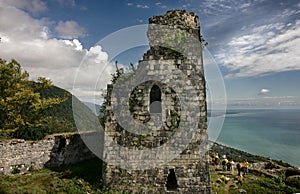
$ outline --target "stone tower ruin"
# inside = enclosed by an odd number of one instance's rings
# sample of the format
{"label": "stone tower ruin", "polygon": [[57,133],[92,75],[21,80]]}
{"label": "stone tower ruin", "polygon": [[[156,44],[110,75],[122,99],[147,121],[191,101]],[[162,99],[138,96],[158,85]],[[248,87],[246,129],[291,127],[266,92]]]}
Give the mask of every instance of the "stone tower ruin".
{"label": "stone tower ruin", "polygon": [[105,121],[105,140],[104,159],[107,163],[104,172],[104,185],[120,191],[126,191],[133,193],[211,193],[208,155],[207,150],[207,142],[208,138],[207,129],[206,93],[202,55],[202,41],[198,18],[195,14],[180,10],[173,10],[161,16],[155,16],[149,19],[148,36],[150,48],[139,62],[137,68],[131,73],[121,75],[115,84],[109,85],[107,89]]}

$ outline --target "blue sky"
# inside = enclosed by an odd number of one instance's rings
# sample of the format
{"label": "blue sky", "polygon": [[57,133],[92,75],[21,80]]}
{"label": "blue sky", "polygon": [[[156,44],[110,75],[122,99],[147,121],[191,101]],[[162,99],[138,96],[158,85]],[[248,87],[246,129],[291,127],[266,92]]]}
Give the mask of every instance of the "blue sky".
{"label": "blue sky", "polygon": [[[142,0],[126,0],[122,1],[100,0],[0,0],[0,57],[9,60],[13,58],[17,59],[30,74],[33,79],[42,76],[48,77],[57,85],[70,91],[85,101],[92,101],[96,97],[98,103],[101,96],[101,90],[110,79],[110,74],[115,71],[114,64],[108,61],[109,55],[101,45],[96,45],[97,42],[115,32],[124,28],[147,23],[149,17],[163,14],[172,9],[183,9],[194,12],[200,17],[201,31],[208,44],[205,52],[209,52],[220,70],[225,83],[228,105],[232,108],[300,108],[300,53],[299,49],[300,41],[300,2],[296,0],[246,0],[242,1],[230,0],[182,0],[176,1]],[[136,63],[148,47],[143,46],[126,52],[116,58],[121,64]],[[74,88],[74,78],[84,56],[87,62],[84,66],[84,72],[80,74],[81,78]],[[215,91],[215,101],[224,99],[223,93]]]}

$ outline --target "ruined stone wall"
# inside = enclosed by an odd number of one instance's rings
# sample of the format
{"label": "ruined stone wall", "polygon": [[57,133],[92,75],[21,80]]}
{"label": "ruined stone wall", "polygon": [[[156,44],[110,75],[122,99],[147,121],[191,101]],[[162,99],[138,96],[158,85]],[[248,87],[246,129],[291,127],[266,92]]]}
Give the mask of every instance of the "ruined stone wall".
{"label": "ruined stone wall", "polygon": [[[22,173],[32,169],[40,169],[44,167],[52,167],[59,166],[63,164],[69,164],[74,163],[95,157],[86,146],[82,140],[79,134],[58,134],[49,136],[43,140],[39,141],[26,141],[21,139],[5,140],[0,141],[0,175],[7,174],[11,174],[14,169],[18,169]],[[93,136],[95,134],[91,133],[85,135],[89,135]]]}
{"label": "ruined stone wall", "polygon": [[[144,79],[140,77],[151,77],[155,79],[142,82],[133,88],[130,81],[135,80],[129,76],[121,79],[119,83],[108,88],[107,101],[107,107],[105,127],[106,134],[118,145],[128,148],[128,152],[124,153],[118,148],[109,147],[112,142],[104,141],[108,150],[104,158],[115,165],[108,163],[104,175],[104,181],[106,185],[117,189],[134,193],[211,193],[208,156],[205,151],[207,147],[207,114],[206,105],[205,82],[203,71],[202,50],[200,39],[200,28],[198,24],[198,17],[191,13],[177,11],[169,11],[166,15],[150,18],[149,23],[155,26],[149,25],[148,34],[150,49],[143,55],[143,60],[139,62],[136,72],[132,76],[137,76],[140,81]],[[129,151],[154,149],[173,141],[174,133],[179,134],[181,138],[190,142],[177,157],[170,161],[163,163],[168,154],[168,149],[173,150],[169,147],[165,150],[166,156],[162,156],[155,151],[147,156],[137,155]],[[129,108],[133,119],[138,123],[147,125],[150,130],[148,134],[137,134],[130,132],[119,123],[113,110],[119,106],[125,108]],[[153,86],[159,86],[161,93],[161,113],[151,113],[150,96]],[[145,166],[160,162],[165,164],[142,170],[135,170],[134,165],[138,169],[140,164],[138,160],[142,161]],[[126,95],[117,97],[111,95],[114,87]],[[127,162],[131,164],[132,169],[125,169],[119,168]],[[195,123],[194,128],[179,128],[184,126],[188,123]],[[190,110],[180,109],[184,103],[188,103]],[[179,37],[182,42],[167,44],[170,40],[176,42]],[[181,100],[178,94],[184,94],[186,102]],[[176,149],[186,145],[175,144]],[[165,28],[161,24],[169,26]],[[175,26],[179,31],[174,30]]]}

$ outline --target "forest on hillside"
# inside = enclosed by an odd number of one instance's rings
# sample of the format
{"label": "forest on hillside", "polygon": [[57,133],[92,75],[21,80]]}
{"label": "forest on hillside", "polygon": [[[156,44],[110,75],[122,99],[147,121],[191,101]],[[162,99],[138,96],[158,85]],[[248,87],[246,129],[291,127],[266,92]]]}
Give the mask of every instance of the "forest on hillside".
{"label": "forest on hillside", "polygon": [[42,139],[49,134],[67,132],[73,132],[77,130],[75,125],[72,107],[72,99],[73,103],[80,104],[83,114],[93,114],[90,110],[75,97],[67,91],[57,87],[52,84],[51,80],[41,77],[36,81],[29,80],[29,73],[23,70],[20,64],[15,60],[8,62],[0,58],[0,139],[17,138],[28,140],[38,140]]}

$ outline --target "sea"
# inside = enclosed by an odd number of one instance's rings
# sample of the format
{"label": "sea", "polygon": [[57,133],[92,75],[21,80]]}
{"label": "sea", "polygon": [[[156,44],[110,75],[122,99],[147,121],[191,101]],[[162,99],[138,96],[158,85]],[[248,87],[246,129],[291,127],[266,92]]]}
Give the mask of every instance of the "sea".
{"label": "sea", "polygon": [[209,139],[210,139],[224,145],[239,149],[250,153],[267,157],[271,159],[281,160],[299,168],[300,166],[300,110],[290,109],[292,110],[282,109],[277,110],[271,109],[250,109],[248,110],[227,110],[225,114],[219,114],[215,112],[211,114],[208,120],[209,125],[208,129]]}

